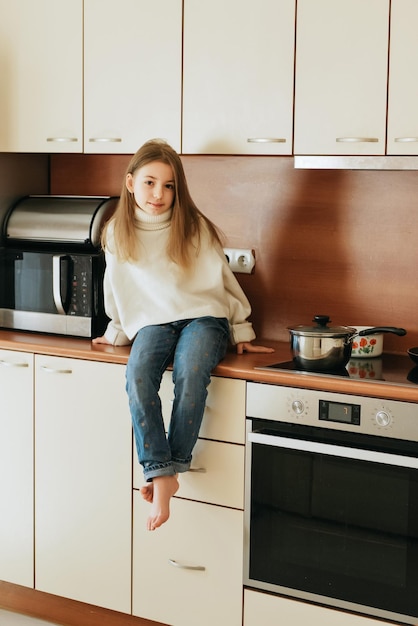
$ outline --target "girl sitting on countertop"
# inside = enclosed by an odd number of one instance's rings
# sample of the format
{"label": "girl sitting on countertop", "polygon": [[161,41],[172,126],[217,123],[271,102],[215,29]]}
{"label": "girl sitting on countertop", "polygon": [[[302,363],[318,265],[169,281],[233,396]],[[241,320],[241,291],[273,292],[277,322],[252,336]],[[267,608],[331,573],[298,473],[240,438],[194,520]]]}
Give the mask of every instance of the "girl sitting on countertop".
{"label": "girl sitting on countertop", "polygon": [[[94,344],[132,345],[126,372],[126,384],[139,462],[142,466],[146,483],[141,489],[142,497],[152,504],[146,527],[152,531],[169,519],[170,500],[179,488],[177,474],[188,471],[203,416],[211,372],[225,356],[229,341],[235,345],[238,355],[247,352],[274,352],[271,348],[251,344],[256,335],[247,319],[251,311],[249,303],[227,262],[216,227],[197,207],[190,196],[181,160],[175,150],[162,140],[152,140],[145,143],[132,158],[129,164],[116,211],[104,228],[102,242],[106,257],[104,284],[105,309],[110,320],[104,335],[93,340]],[[167,437],[158,394],[163,373],[170,363],[173,367],[174,401]]]}

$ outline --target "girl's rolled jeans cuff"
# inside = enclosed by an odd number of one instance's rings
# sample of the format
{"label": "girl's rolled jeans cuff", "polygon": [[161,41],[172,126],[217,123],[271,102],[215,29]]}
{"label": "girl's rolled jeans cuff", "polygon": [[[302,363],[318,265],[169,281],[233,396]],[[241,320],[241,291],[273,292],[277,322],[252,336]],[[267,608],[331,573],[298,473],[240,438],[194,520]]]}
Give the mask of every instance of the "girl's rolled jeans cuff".
{"label": "girl's rolled jeans cuff", "polygon": [[187,472],[190,468],[190,462],[180,462],[172,461],[174,462],[160,463],[144,469],[144,477],[147,482],[151,481],[155,478],[162,476],[174,476],[177,474]]}

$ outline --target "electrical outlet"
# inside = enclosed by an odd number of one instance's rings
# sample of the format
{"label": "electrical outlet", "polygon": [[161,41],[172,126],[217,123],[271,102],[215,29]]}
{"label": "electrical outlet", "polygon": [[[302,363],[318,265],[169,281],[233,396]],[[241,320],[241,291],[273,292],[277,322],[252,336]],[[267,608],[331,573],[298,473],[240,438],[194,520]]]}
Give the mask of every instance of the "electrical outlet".
{"label": "electrical outlet", "polygon": [[254,271],[255,265],[255,259],[254,252],[249,249],[242,249],[224,248],[224,253],[228,261],[228,263],[232,271],[236,273],[245,273],[250,274]]}

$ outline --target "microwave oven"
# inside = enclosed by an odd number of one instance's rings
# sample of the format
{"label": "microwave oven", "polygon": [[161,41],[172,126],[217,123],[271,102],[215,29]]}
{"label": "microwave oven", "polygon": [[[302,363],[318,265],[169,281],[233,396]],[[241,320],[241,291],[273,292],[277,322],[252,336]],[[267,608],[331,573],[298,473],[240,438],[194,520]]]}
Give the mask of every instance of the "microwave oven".
{"label": "microwave oven", "polygon": [[28,196],[18,202],[8,214],[3,232],[3,244],[0,248],[0,328],[91,338],[103,334],[108,321],[104,308],[103,289],[103,280],[105,268],[105,257],[100,245],[100,233],[105,220],[114,210],[117,199],[105,197],[39,196]]}

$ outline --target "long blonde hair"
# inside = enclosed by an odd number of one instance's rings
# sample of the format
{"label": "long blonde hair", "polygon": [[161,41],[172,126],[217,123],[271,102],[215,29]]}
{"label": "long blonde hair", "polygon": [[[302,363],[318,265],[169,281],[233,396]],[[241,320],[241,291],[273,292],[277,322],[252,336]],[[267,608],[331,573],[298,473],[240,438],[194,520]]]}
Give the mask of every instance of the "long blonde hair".
{"label": "long blonde hair", "polygon": [[154,139],[145,143],[133,156],[127,168],[118,204],[114,214],[110,220],[105,226],[102,235],[102,245],[105,250],[108,243],[108,228],[110,224],[113,228],[112,249],[119,259],[123,261],[136,261],[139,257],[137,230],[137,223],[135,212],[137,207],[133,193],[129,192],[126,185],[126,178],[128,174],[134,175],[138,169],[154,161],[163,162],[172,168],[175,190],[172,211],[171,226],[167,249],[167,254],[172,261],[185,268],[190,267],[192,262],[191,253],[193,248],[198,252],[202,229],[205,224],[213,242],[221,245],[221,233],[213,223],[198,209],[190,195],[181,159],[175,150],[165,141],[158,139]]}

